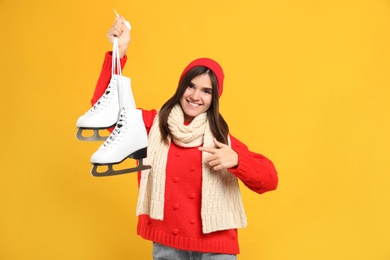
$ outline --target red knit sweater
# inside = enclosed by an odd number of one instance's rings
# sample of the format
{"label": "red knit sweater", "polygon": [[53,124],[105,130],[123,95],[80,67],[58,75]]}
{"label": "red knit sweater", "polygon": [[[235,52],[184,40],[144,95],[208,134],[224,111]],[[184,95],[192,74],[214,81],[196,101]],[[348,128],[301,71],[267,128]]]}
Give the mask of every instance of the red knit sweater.
{"label": "red knit sweater", "polygon": [[[191,148],[179,147],[172,142],[169,149],[166,170],[164,220],[155,220],[146,215],[139,216],[137,232],[142,238],[182,250],[231,254],[239,254],[239,249],[237,233],[236,229],[215,232],[203,235],[200,211],[201,207],[201,193],[202,171],[201,152],[197,147]],[[250,189],[260,194],[277,188],[278,180],[276,169],[271,161],[262,155],[249,151],[248,147],[232,136],[230,136],[232,149],[239,155],[239,165],[228,170],[236,176]],[[109,51],[105,57],[102,70],[92,100],[93,105],[104,92],[107,87],[111,77],[111,55]],[[143,110],[143,119],[148,132],[152,126],[153,120],[156,115],[156,110],[149,111]],[[127,56],[121,60],[122,67],[126,64]]]}

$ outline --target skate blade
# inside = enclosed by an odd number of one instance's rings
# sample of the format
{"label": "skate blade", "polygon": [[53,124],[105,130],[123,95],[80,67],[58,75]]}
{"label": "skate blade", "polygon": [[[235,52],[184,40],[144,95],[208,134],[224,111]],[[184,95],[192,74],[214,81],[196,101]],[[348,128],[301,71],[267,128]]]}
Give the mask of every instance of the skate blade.
{"label": "skate blade", "polygon": [[[100,165],[94,164],[92,169],[91,170],[91,174],[95,177],[104,177],[113,176],[130,173],[137,172],[148,169],[152,169],[150,165],[144,165],[143,163],[143,159],[140,159],[136,161],[138,161],[138,165],[136,167],[125,169],[118,170],[114,170],[113,167],[114,164]],[[103,172],[99,172],[98,169],[98,168],[102,166],[106,166],[107,168],[107,170]]]}
{"label": "skate blade", "polygon": [[[79,140],[84,141],[104,141],[108,138],[108,134],[107,136],[103,136],[99,134],[99,130],[101,129],[93,129],[79,128],[76,134],[76,138]],[[91,136],[83,136],[82,132],[87,130],[93,130],[94,134]]]}

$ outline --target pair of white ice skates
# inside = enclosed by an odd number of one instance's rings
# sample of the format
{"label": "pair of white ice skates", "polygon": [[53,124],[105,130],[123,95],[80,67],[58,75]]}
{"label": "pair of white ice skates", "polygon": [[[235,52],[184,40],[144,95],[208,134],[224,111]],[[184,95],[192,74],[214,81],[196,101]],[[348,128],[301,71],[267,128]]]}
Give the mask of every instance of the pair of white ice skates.
{"label": "pair of white ice skates", "polygon": [[[143,164],[143,158],[146,158],[147,154],[148,138],[142,116],[142,111],[137,109],[135,103],[131,87],[131,79],[121,75],[119,59],[117,49],[117,38],[114,41],[112,78],[103,96],[95,103],[93,107],[77,120],[76,125],[78,129],[76,136],[78,140],[87,141],[105,141],[92,156],[90,161],[93,165],[91,172],[93,176],[109,176],[139,171],[150,168],[151,167]],[[138,160],[138,166],[133,168],[118,170],[113,170],[113,165],[118,164],[127,158],[132,158]],[[116,126],[109,136],[100,136],[99,130],[112,127]],[[93,130],[94,134],[91,136],[83,136],[84,130]],[[107,170],[103,172],[98,171],[99,166],[107,166]],[[118,70],[118,74],[114,73]]]}

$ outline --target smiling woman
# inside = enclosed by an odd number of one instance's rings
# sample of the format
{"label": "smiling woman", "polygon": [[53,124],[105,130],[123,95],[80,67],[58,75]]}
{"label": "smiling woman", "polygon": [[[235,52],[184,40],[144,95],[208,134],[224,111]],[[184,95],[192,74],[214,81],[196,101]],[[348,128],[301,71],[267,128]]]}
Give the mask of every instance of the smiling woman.
{"label": "smiling woman", "polygon": [[222,95],[223,89],[224,74],[221,66],[215,61],[209,58],[199,58],[188,64],[181,75],[177,89],[173,96],[163,105],[160,111],[161,119],[160,131],[161,130],[163,139],[167,141],[166,139],[169,133],[169,130],[166,123],[171,109],[179,102],[184,112],[185,121],[191,122],[194,117],[204,112],[206,112],[210,125],[211,131],[217,139],[226,144],[228,143],[227,136],[229,131],[228,126],[219,111],[219,97]]}
{"label": "smiling woman", "polygon": [[[131,147],[133,143],[130,141],[125,148],[120,148],[112,141],[120,135],[121,140],[137,140],[139,136],[124,135],[127,128],[146,128],[148,135],[148,150],[145,162],[152,167],[138,173],[140,181],[137,214],[139,218],[137,232],[143,238],[154,242],[153,254],[156,260],[163,256],[167,259],[180,250],[183,259],[189,259],[192,254],[200,255],[204,259],[236,259],[236,255],[240,252],[237,236],[237,229],[245,227],[247,222],[238,181],[240,180],[254,192],[263,193],[277,188],[278,178],[276,170],[272,162],[262,155],[252,152],[242,143],[230,134],[228,125],[219,111],[219,100],[223,91],[224,74],[221,66],[215,61],[209,58],[200,58],[193,61],[183,70],[175,94],[158,110],[142,110],[143,125],[131,124],[125,125],[124,121],[131,121],[134,113],[129,113],[122,118],[122,114],[112,134],[108,139],[109,145],[103,144],[99,150],[103,149],[110,155]],[[103,98],[110,83],[110,73],[113,56],[107,51],[92,103],[93,105]],[[124,18],[118,17],[107,34],[111,42],[122,42],[121,49],[126,50],[130,40],[129,32],[124,25]],[[123,67],[127,59],[124,53],[118,63]],[[135,107],[127,107],[126,110],[136,111]],[[136,158],[129,152],[128,157]]]}
{"label": "smiling woman", "polygon": [[[131,75],[137,106],[143,108],[159,108],[175,92],[181,71],[192,60],[199,57],[211,57],[221,64],[225,73],[224,92],[219,101],[220,111],[229,125],[229,132],[256,151],[266,154],[275,162],[281,181],[276,191],[259,196],[241,184],[241,191],[249,228],[239,229],[240,260],[301,260],[390,259],[390,137],[390,87],[390,1],[329,0],[325,1],[255,0],[236,1],[210,0],[184,1],[175,0],[151,1],[28,1],[0,0],[0,25],[2,30],[1,97],[2,120],[0,154],[2,172],[0,184],[0,259],[70,259],[74,260],[151,259],[152,243],[139,237],[134,229],[140,219],[133,214],[138,195],[137,173],[101,179],[90,176],[89,158],[100,143],[94,142],[82,143],[75,138],[75,121],[90,105],[90,99],[102,66],[103,52],[112,48],[104,35],[114,18],[113,7],[128,18],[133,27],[124,74]],[[167,169],[166,186],[173,189],[165,199],[168,212],[175,206],[176,223],[187,222],[191,228],[198,219],[187,219],[181,214],[190,204],[179,204],[175,199],[201,203],[193,189],[199,168],[171,141],[170,154],[178,162]],[[177,240],[184,230],[173,226]],[[132,167],[136,162],[129,160],[120,166]],[[194,152],[194,159],[200,156],[196,148],[185,148]],[[185,181],[174,173],[187,172]],[[239,157],[241,167],[245,161]]]}

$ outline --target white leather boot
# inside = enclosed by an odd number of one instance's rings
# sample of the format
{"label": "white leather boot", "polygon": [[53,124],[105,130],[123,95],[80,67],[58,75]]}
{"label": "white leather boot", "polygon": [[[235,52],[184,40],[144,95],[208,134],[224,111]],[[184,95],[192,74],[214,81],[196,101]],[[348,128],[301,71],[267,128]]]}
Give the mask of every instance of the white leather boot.
{"label": "white leather boot", "polygon": [[[136,109],[122,108],[119,119],[113,132],[92,156],[91,158],[91,162],[94,166],[91,173],[95,176],[108,176],[132,172],[138,171],[143,169],[150,168],[142,164],[142,159],[147,157],[148,138],[142,115],[142,111]],[[121,163],[127,158],[132,158],[139,161],[139,165],[135,168],[117,171],[113,170],[112,165]],[[98,173],[97,168],[104,165],[110,167],[106,172]]]}
{"label": "white leather boot", "polygon": [[[114,126],[119,118],[120,109],[125,105],[130,108],[135,108],[135,103],[131,87],[131,79],[122,75],[118,46],[118,40],[115,36],[113,44],[112,58],[111,79],[109,84],[105,92],[99,100],[94,105],[94,106],[78,119],[76,123],[78,130],[76,134],[77,139],[85,141],[103,141],[109,136],[102,136],[99,134],[99,130],[106,129]],[[94,136],[84,136],[82,132],[86,130],[94,130]]]}
{"label": "white leather boot", "polygon": [[[126,85],[130,85],[130,79],[126,77],[118,75],[113,75],[107,88],[105,92],[101,98],[96,102],[92,108],[83,115],[79,117],[76,123],[76,127],[79,129],[76,135],[76,138],[83,141],[100,141],[104,140],[108,137],[99,135],[99,130],[106,129],[115,125],[118,120],[120,110],[119,89],[120,82]],[[86,130],[94,130],[94,135],[87,137],[82,134]]]}

